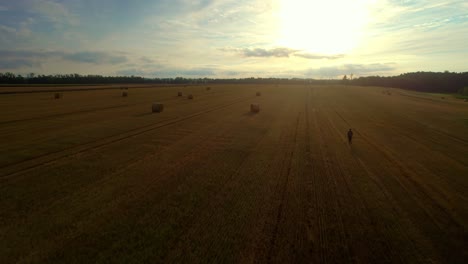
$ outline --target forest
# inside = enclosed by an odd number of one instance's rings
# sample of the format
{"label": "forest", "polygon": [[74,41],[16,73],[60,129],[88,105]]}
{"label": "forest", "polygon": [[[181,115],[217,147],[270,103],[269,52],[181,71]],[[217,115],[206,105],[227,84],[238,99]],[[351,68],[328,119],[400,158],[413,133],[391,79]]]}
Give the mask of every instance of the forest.
{"label": "forest", "polygon": [[341,79],[317,79],[295,78],[254,78],[256,77],[242,78],[221,79],[213,78],[186,78],[182,77],[168,78],[146,78],[138,76],[110,76],[94,75],[64,74],[46,75],[30,73],[25,76],[8,72],[4,73],[0,73],[0,84],[3,85],[55,85],[112,84],[136,84],[140,83],[151,84],[193,84],[224,83],[261,84],[296,84],[300,83],[311,84],[340,84],[366,86],[392,87],[423,92],[454,93],[458,93],[463,94],[468,92],[465,88],[468,87],[468,72],[463,72],[459,73],[446,71],[444,72],[416,72],[406,73],[395,76],[372,76],[353,78],[346,75]]}

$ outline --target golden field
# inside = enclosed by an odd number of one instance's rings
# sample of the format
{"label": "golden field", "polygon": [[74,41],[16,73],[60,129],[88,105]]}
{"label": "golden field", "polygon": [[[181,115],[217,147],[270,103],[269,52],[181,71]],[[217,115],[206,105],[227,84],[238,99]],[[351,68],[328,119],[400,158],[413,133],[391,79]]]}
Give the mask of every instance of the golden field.
{"label": "golden field", "polygon": [[[374,87],[287,85],[206,85],[196,86],[128,87],[128,97],[122,97],[122,89],[70,91],[54,87],[50,90],[62,90],[62,98],[54,100],[54,92],[0,94],[0,263],[7,263],[182,263],[464,263],[468,258],[468,103],[452,98],[393,89],[391,95],[384,93],[387,89]],[[151,113],[153,102],[164,103],[163,113]],[[354,132],[353,145],[347,144],[346,133],[350,127]],[[252,103],[259,103],[260,112],[250,113]],[[19,87],[2,87],[1,91],[15,90]],[[186,99],[188,94],[193,94],[193,100]]]}

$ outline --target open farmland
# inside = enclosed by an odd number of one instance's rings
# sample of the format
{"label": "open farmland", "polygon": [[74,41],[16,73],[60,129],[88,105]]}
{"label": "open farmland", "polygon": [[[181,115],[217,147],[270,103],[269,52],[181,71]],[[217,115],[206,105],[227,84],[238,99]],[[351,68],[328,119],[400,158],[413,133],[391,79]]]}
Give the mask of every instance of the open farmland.
{"label": "open farmland", "polygon": [[[54,92],[0,95],[0,263],[58,262],[62,263],[123,262],[208,263],[305,263],[467,263],[468,255],[468,103],[459,100],[392,89],[391,95],[384,94],[385,88],[330,86],[280,85],[210,85],[210,91],[204,86],[142,88],[130,87],[126,98],[119,89],[62,92],[64,98],[54,99]],[[164,112],[151,113],[152,102],[164,103]],[[353,145],[348,145],[345,134],[350,127],[354,130]],[[250,113],[251,103],[259,103],[260,113]],[[194,94],[194,100],[187,100],[188,94]],[[182,91],[184,96],[178,98],[177,91]]]}

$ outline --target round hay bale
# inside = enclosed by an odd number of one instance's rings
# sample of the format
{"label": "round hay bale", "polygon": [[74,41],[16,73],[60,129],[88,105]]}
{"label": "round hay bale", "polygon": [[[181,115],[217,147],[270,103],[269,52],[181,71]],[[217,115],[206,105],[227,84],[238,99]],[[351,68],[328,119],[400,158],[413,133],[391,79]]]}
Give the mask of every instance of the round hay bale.
{"label": "round hay bale", "polygon": [[128,95],[128,93],[124,91],[123,93],[122,91],[122,97],[127,97]]}
{"label": "round hay bale", "polygon": [[189,94],[187,98],[189,99],[193,99],[194,98],[192,94]]}
{"label": "round hay bale", "polygon": [[63,97],[61,93],[55,93],[54,96],[55,99],[59,99]]}
{"label": "round hay bale", "polygon": [[183,95],[182,92],[179,91],[178,94],[179,98],[180,97]]}
{"label": "round hay bale", "polygon": [[258,113],[260,110],[259,104],[251,104],[250,107],[251,112],[256,113]]}
{"label": "round hay bale", "polygon": [[256,92],[256,96],[261,96],[261,93],[260,92]]}
{"label": "round hay bale", "polygon": [[156,112],[158,113],[163,111],[164,107],[165,106],[161,103],[153,103],[152,106],[152,112]]}

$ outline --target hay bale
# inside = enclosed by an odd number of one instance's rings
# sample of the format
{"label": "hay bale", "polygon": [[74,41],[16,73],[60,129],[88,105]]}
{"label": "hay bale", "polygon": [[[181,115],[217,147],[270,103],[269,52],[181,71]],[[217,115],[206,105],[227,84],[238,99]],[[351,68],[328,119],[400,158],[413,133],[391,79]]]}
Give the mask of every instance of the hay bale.
{"label": "hay bale", "polygon": [[55,99],[59,99],[63,97],[64,96],[60,93],[55,93],[54,96]]}
{"label": "hay bale", "polygon": [[123,93],[122,91],[122,97],[127,97],[128,95],[128,93],[124,91]]}
{"label": "hay bale", "polygon": [[164,107],[165,106],[161,103],[153,103],[152,106],[152,112],[156,112],[158,113],[163,111]]}
{"label": "hay bale", "polygon": [[261,93],[260,92],[256,92],[256,96],[261,96]]}
{"label": "hay bale", "polygon": [[441,99],[445,99],[445,97],[441,97]]}
{"label": "hay bale", "polygon": [[208,91],[211,90],[211,87],[206,87],[207,92]]}
{"label": "hay bale", "polygon": [[189,94],[187,98],[189,99],[193,99],[194,98],[192,94]]}
{"label": "hay bale", "polygon": [[260,110],[259,104],[251,104],[250,107],[250,111],[254,113],[258,113]]}
{"label": "hay bale", "polygon": [[183,95],[182,92],[179,91],[178,94],[179,98],[180,97]]}

